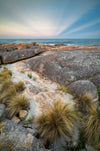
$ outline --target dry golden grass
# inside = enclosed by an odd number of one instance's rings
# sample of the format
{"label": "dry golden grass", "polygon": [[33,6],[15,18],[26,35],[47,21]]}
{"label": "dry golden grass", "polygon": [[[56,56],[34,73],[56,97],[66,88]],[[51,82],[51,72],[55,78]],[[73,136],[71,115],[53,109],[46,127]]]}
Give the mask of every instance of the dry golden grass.
{"label": "dry golden grass", "polygon": [[78,110],[79,111],[84,114],[89,114],[92,107],[94,106],[93,99],[92,95],[88,93],[84,94],[84,95],[77,98],[75,99],[77,99],[76,103],[76,107]]}
{"label": "dry golden grass", "polygon": [[8,80],[4,81],[3,81],[0,87],[0,93],[3,95],[0,95],[0,102],[5,103],[3,104],[7,104],[10,99],[12,99],[12,97],[13,97],[18,93],[22,92],[25,88],[24,83],[21,81],[20,81],[17,83],[15,83],[10,80],[6,81]]}
{"label": "dry golden grass", "polygon": [[13,82],[10,80],[6,80],[2,81],[2,83],[0,87],[0,93],[4,93],[2,92],[5,91],[12,85],[13,85]]}
{"label": "dry golden grass", "polygon": [[66,87],[63,85],[62,86],[58,84],[57,87],[57,89],[63,92],[67,93],[68,92]]}
{"label": "dry golden grass", "polygon": [[39,132],[42,139],[43,138],[45,142],[49,141],[53,141],[60,137],[65,137],[72,136],[73,132],[73,128],[75,123],[77,120],[77,116],[76,112],[72,109],[71,110],[71,106],[68,104],[64,103],[60,100],[59,100],[57,101],[56,101],[52,107],[46,112],[48,113],[42,113],[36,120],[36,124],[37,124],[39,128]]}
{"label": "dry golden grass", "polygon": [[14,83],[14,85],[16,89],[17,92],[20,92],[24,90],[25,88],[25,86],[23,82],[21,81],[17,82],[19,83]]}
{"label": "dry golden grass", "polygon": [[23,109],[27,109],[28,105],[29,107],[28,98],[25,98],[27,97],[21,95],[20,93],[25,89],[24,83],[21,81],[20,81],[17,83],[15,83],[11,80],[12,72],[6,68],[4,68],[2,72],[0,74],[0,95],[1,93],[0,98],[0,103],[3,103],[7,105],[7,108],[11,118],[12,116],[18,114],[16,113],[20,113],[18,112]]}
{"label": "dry golden grass", "polygon": [[5,80],[11,79],[12,73],[9,69],[8,71],[8,68],[4,67],[1,73],[0,74],[0,82],[4,81]]}
{"label": "dry golden grass", "polygon": [[27,98],[24,96],[20,94],[19,96],[19,94],[15,96],[10,100],[9,100],[7,108],[10,115],[10,117],[11,117],[19,113],[20,110],[27,109],[29,106],[28,98]]}
{"label": "dry golden grass", "polygon": [[16,90],[14,86],[12,84],[9,88],[4,91],[3,92],[1,96],[0,94],[0,102],[1,102],[7,105],[10,99],[12,99],[12,96],[13,98],[16,94]]}
{"label": "dry golden grass", "polygon": [[94,145],[98,144],[96,145],[100,144],[100,112],[98,112],[95,108],[95,107],[91,109],[89,118],[86,124],[86,130],[85,128],[86,136],[87,138],[89,143],[91,143],[91,145]]}

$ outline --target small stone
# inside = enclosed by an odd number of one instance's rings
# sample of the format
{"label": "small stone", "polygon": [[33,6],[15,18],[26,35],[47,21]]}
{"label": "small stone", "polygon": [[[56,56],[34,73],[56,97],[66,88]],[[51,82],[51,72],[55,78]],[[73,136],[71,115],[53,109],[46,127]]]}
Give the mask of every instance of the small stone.
{"label": "small stone", "polygon": [[5,105],[4,104],[0,104],[0,118],[1,118],[5,111]]}
{"label": "small stone", "polygon": [[21,119],[25,119],[28,113],[26,110],[21,110],[20,109],[19,116]]}
{"label": "small stone", "polygon": [[16,123],[17,125],[20,121],[20,119],[18,117],[14,116],[12,119],[12,121]]}

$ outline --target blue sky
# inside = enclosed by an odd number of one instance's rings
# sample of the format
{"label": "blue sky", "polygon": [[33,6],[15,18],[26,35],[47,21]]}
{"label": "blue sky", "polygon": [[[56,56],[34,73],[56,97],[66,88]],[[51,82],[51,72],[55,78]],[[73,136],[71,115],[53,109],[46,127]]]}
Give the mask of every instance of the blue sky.
{"label": "blue sky", "polygon": [[100,38],[100,0],[0,0],[0,38]]}

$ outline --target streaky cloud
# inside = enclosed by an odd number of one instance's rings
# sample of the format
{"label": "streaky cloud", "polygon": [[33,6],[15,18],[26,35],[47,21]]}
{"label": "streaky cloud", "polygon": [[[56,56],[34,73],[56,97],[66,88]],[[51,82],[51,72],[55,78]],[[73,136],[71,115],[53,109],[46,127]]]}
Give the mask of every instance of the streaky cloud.
{"label": "streaky cloud", "polygon": [[97,19],[97,20],[90,22],[81,26],[70,31],[63,34],[64,35],[68,35],[68,34],[76,32],[84,29],[95,25],[99,23],[100,23],[100,19]]}

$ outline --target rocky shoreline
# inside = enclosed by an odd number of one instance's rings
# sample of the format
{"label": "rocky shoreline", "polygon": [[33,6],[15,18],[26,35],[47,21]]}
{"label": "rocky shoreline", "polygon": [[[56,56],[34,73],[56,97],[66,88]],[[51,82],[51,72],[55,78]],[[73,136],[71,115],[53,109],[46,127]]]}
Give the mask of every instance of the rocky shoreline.
{"label": "rocky shoreline", "polygon": [[[87,112],[86,107],[83,111],[84,103],[81,103],[83,95],[88,94],[92,97],[93,106],[99,113],[99,102],[100,102],[98,93],[100,89],[100,45],[80,46],[69,46],[61,44],[50,46],[52,45],[48,45],[38,44],[34,42],[33,43],[23,44],[12,44],[6,45],[0,44],[0,66],[1,64],[0,72],[1,74],[5,66],[8,70],[11,70],[12,74],[12,81],[17,82],[22,81],[25,86],[25,90],[21,93],[29,98],[29,109],[20,111],[18,114],[14,115],[11,119],[6,116],[7,105],[0,100],[0,150],[11,151],[9,150],[18,151],[43,151],[50,150],[59,151],[63,151],[64,149],[62,146],[66,145],[68,150],[70,151],[73,147],[73,150],[85,151],[100,150],[100,144],[92,144],[88,141],[81,147],[77,149],[80,140],[79,139],[80,130],[83,126],[79,119],[83,120],[91,115]],[[66,144],[66,139],[62,138],[56,140],[58,141],[52,143],[47,147],[43,138],[39,135],[39,130],[35,123],[31,120],[32,118],[37,119],[38,116],[42,114],[42,112],[47,113],[50,107],[52,107],[55,102],[60,99],[64,103],[73,103],[72,108],[77,109],[76,104],[77,100],[79,101],[78,110],[82,115],[78,117],[78,123],[75,124],[73,134],[71,138],[72,139],[68,139],[69,143],[71,140],[70,150]],[[20,117],[20,112],[25,113],[24,116]],[[2,81],[0,84],[0,90],[2,85]],[[4,94],[0,92],[1,97]],[[2,73],[0,77],[1,78]]]}

